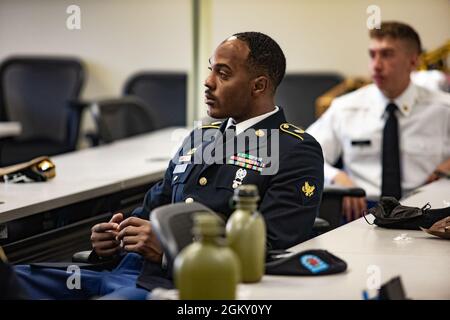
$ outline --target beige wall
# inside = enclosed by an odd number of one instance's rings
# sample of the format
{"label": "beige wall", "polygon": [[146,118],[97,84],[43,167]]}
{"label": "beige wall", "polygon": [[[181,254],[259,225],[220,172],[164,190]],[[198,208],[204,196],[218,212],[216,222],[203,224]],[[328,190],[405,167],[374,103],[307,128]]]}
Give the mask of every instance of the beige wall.
{"label": "beige wall", "polygon": [[[189,71],[191,61],[191,27],[190,0],[38,0],[0,0],[0,60],[11,54],[25,53],[38,54],[69,54],[79,56],[88,66],[88,79],[84,92],[86,98],[115,95],[119,95],[128,76],[141,69]],[[81,30],[67,30],[66,25],[67,14],[65,9],[71,4],[78,4],[81,9]]]}
{"label": "beige wall", "polygon": [[[35,54],[70,54],[78,56],[86,62],[88,69],[88,79],[83,93],[86,98],[120,95],[126,77],[141,69],[191,71],[191,0],[0,0],[0,60],[11,54],[26,53]],[[450,0],[275,0],[211,0],[211,31],[206,33],[210,38],[211,48],[205,50],[212,52],[215,46],[232,33],[251,30],[264,32],[274,37],[285,51],[288,62],[288,71],[338,71],[345,75],[367,75],[367,46],[366,9],[369,4],[377,4],[381,9],[382,19],[398,19],[412,24],[419,31],[426,49],[437,47],[450,37]],[[66,25],[66,7],[74,3],[81,7],[81,30],[67,30]],[[205,108],[200,104],[196,113],[199,117],[205,114]],[[202,83],[197,83],[197,89],[201,92]],[[207,60],[203,68],[207,69]]]}
{"label": "beige wall", "polygon": [[214,0],[213,13],[213,44],[216,45],[230,34],[242,31],[261,31],[273,36],[280,44],[286,54],[288,71],[306,71],[335,70],[347,75],[367,75],[367,46],[368,40],[366,22],[369,15],[365,12],[369,5],[374,4],[380,7],[382,20],[389,20],[394,19],[409,23],[416,28],[423,40],[424,48],[431,49],[441,45],[450,37],[450,0],[444,0],[287,0],[277,1],[267,0]]}

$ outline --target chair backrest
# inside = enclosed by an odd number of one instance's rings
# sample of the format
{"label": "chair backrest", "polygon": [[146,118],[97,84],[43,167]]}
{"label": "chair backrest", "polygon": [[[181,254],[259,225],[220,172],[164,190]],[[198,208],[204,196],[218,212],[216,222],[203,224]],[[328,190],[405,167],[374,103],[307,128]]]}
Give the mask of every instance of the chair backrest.
{"label": "chair backrest", "polygon": [[[64,143],[69,138],[72,128],[69,128],[70,122],[76,113],[70,112],[69,103],[78,98],[84,81],[84,69],[81,62],[75,58],[17,56],[5,60],[0,67],[0,121],[16,121],[22,124],[22,133],[16,140],[44,139]],[[72,120],[79,121],[79,119]]]}
{"label": "chair backrest", "polygon": [[172,126],[186,126],[187,94],[187,75],[184,73],[165,73],[143,72],[132,76],[126,83],[124,87],[124,95],[134,95],[144,100],[146,104],[155,110],[156,116],[156,122],[157,128],[162,128]]}
{"label": "chair backrest", "polygon": [[280,106],[284,109],[286,117],[289,121],[304,128],[306,128],[316,120],[315,111],[315,102],[317,98],[328,90],[342,81],[343,77],[336,73],[294,73],[286,75],[277,90],[275,101],[278,106]]}
{"label": "chair backrest", "polygon": [[179,203],[171,204],[159,207],[153,210],[150,215],[150,219],[153,229],[158,237],[168,260],[169,268],[171,267],[176,256],[186,246],[193,242],[193,236],[192,232],[193,224],[193,215],[198,212],[207,212],[211,214],[216,215],[211,209],[197,202],[191,203]]}
{"label": "chair backrest", "polygon": [[94,103],[92,109],[97,127],[100,142],[108,143],[117,140],[152,131],[155,129],[155,121],[153,113],[143,101],[137,97],[130,96],[116,99],[101,100]]}

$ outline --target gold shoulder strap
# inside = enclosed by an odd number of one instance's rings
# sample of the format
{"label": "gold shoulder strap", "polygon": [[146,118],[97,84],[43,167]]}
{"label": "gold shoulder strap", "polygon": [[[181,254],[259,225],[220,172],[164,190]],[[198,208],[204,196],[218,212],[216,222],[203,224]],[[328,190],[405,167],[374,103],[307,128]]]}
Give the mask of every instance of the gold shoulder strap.
{"label": "gold shoulder strap", "polygon": [[281,132],[282,131],[291,135],[299,139],[304,140],[302,136],[302,135],[305,131],[299,127],[296,126],[292,124],[286,123],[284,123],[280,125]]}

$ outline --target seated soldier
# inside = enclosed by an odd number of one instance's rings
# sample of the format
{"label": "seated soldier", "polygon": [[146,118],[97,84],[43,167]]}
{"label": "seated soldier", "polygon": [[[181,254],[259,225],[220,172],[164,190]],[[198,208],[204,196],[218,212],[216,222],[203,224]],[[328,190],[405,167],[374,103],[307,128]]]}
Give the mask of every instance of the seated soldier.
{"label": "seated soldier", "polygon": [[[416,69],[421,51],[421,43],[417,32],[408,25],[397,22],[383,22],[380,29],[371,29],[369,50],[371,75],[374,83],[335,99],[330,108],[306,130],[317,139],[323,148],[325,160],[325,179],[327,183],[351,187],[357,186],[364,189],[372,205],[382,196],[392,196],[398,199],[419,186],[437,179],[441,173],[450,171],[450,95],[443,92],[429,90],[411,82],[410,73]],[[345,197],[343,201],[343,212],[347,221],[359,218],[366,207],[366,199]],[[343,170],[333,167],[341,155],[343,160]]]}
{"label": "seated soldier", "polygon": [[[32,298],[75,298],[82,299],[96,296],[117,297],[137,299],[145,298],[148,292],[157,286],[170,287],[171,283],[162,267],[163,252],[148,219],[152,209],[169,203],[197,201],[228,217],[233,211],[230,205],[233,189],[242,184],[253,184],[258,187],[261,200],[258,207],[266,222],[268,247],[275,249],[288,248],[308,238],[318,212],[323,186],[323,159],[321,147],[311,136],[286,121],[283,110],[274,104],[275,90],[284,77],[286,64],[284,54],[276,42],[263,33],[247,32],[235,34],[221,43],[210,59],[210,72],[205,81],[205,100],[209,116],[219,119],[228,118],[225,122],[218,122],[195,129],[185,141],[176,156],[170,161],[163,180],[152,187],[145,196],[143,207],[135,210],[133,216],[126,219],[122,213],[115,214],[109,222],[97,224],[92,229],[91,239],[93,248],[98,256],[105,257],[114,255],[121,251],[127,253],[118,266],[110,272],[99,272],[81,269],[81,281],[79,290],[69,290],[65,284],[70,275],[64,270],[16,266],[19,279]],[[249,137],[250,144],[240,145],[241,136]],[[233,146],[232,153],[227,152],[229,143]]]}

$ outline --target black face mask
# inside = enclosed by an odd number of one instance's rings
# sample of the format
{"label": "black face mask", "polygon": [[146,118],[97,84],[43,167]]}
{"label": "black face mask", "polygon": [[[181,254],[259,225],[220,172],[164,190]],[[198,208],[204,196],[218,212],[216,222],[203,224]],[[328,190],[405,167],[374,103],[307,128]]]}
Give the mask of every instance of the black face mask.
{"label": "black face mask", "polygon": [[431,209],[429,202],[421,208],[404,206],[399,203],[394,197],[382,197],[379,203],[374,207],[368,210],[366,213],[374,215],[375,218],[374,223],[369,223],[364,214],[367,223],[371,224],[375,224],[380,227],[387,228],[397,229],[420,230],[420,227],[429,228],[436,222],[450,215],[450,207],[439,209]]}

